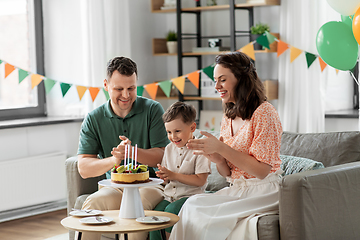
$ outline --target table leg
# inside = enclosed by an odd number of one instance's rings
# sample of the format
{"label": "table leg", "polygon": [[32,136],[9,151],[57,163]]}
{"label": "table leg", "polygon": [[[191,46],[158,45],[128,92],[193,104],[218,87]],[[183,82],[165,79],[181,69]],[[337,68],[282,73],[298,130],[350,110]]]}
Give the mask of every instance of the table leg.
{"label": "table leg", "polygon": [[77,240],[81,240],[82,234],[82,232],[78,232],[78,236]]}
{"label": "table leg", "polygon": [[128,236],[127,233],[124,233],[124,240],[128,240]]}
{"label": "table leg", "polygon": [[160,231],[162,240],[166,240],[166,234],[165,229],[161,229]]}

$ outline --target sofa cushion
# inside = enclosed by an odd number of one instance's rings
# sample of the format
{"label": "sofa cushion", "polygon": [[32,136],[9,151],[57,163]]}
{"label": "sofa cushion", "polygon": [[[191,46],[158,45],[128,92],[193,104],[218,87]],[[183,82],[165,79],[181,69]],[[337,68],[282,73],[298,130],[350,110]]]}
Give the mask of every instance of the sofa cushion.
{"label": "sofa cushion", "polygon": [[284,171],[283,176],[292,174],[305,171],[317,169],[322,168],[324,168],[324,165],[320,162],[315,161],[310,159],[292,156],[283,155],[279,155],[282,162],[280,168]]}
{"label": "sofa cushion", "polygon": [[359,131],[354,131],[352,132],[340,132],[318,133],[296,133],[284,132],[282,136],[281,143],[280,154],[308,158],[320,162],[322,162],[325,167],[348,163],[356,161],[360,161],[360,135]]}

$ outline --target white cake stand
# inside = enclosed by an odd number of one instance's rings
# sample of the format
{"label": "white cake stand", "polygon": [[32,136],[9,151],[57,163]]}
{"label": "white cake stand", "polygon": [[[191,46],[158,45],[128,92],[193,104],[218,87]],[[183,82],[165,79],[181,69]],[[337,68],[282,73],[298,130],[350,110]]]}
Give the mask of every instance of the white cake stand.
{"label": "white cake stand", "polygon": [[112,187],[119,188],[123,188],[123,194],[120,206],[119,217],[120,218],[132,219],[140,217],[144,217],[145,215],[139,191],[139,187],[145,187],[157,185],[163,183],[163,179],[154,178],[150,178],[151,181],[146,183],[132,184],[118,184],[111,182],[111,179],[107,179],[99,181],[98,184],[102,186]]}

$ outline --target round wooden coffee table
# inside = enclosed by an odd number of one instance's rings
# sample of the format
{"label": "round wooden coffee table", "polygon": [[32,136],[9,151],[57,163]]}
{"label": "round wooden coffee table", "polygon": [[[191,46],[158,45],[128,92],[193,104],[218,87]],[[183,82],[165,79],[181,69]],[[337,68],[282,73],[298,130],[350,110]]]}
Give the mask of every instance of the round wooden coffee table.
{"label": "round wooden coffee table", "polygon": [[176,215],[171,213],[156,211],[145,210],[145,216],[162,216],[169,217],[171,221],[157,224],[146,224],[138,222],[134,219],[129,219],[119,218],[119,210],[112,210],[110,211],[102,211],[102,217],[108,217],[113,219],[113,222],[98,225],[84,224],[79,221],[81,219],[80,217],[70,216],[63,219],[61,223],[65,228],[79,232],[78,239],[79,240],[81,239],[82,232],[110,233],[115,234],[118,240],[118,234],[124,234],[126,240],[127,238],[127,233],[144,232],[154,231],[157,230],[161,230],[162,239],[165,240],[165,229],[172,226],[179,221],[179,217]]}

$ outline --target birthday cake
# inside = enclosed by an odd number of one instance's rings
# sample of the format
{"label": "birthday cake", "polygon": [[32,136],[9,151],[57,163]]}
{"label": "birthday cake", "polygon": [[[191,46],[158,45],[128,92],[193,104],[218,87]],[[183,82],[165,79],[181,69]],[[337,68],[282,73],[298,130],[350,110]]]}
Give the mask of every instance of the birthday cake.
{"label": "birthday cake", "polygon": [[149,177],[149,173],[148,166],[144,165],[134,165],[133,167],[131,163],[127,165],[115,166],[114,166],[111,172],[111,181],[115,183],[122,184],[128,184],[145,183],[150,181]]}

